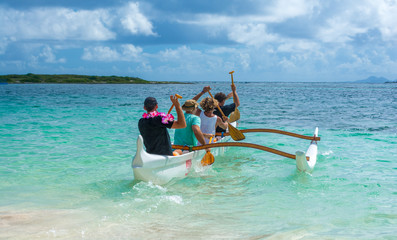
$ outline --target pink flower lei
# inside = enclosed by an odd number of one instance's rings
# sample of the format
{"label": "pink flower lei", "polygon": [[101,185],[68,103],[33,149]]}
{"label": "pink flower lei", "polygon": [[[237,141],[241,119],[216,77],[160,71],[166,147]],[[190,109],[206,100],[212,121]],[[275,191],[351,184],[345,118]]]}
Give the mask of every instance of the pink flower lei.
{"label": "pink flower lei", "polygon": [[145,113],[141,116],[146,119],[153,118],[159,116],[161,116],[162,120],[163,125],[164,124],[168,124],[169,121],[174,121],[174,118],[172,114],[167,114],[160,112],[154,111],[149,113]]}

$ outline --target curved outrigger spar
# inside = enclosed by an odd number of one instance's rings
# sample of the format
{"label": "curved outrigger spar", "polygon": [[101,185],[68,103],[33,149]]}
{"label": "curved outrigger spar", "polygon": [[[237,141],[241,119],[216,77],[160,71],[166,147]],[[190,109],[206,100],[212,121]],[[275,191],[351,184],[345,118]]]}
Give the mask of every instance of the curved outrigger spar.
{"label": "curved outrigger spar", "polygon": [[173,178],[183,178],[187,176],[192,167],[201,166],[200,162],[206,151],[204,150],[208,148],[215,149],[211,152],[215,155],[222,155],[227,147],[247,147],[266,151],[296,160],[297,169],[300,171],[311,173],[313,170],[317,160],[317,141],[321,139],[318,136],[318,128],[316,127],[313,137],[291,133],[279,130],[269,129],[246,129],[240,131],[245,133],[252,132],[270,132],[287,135],[304,139],[312,140],[306,152],[300,151],[296,151],[296,155],[291,154],[264,146],[252,143],[238,142],[228,142],[231,140],[230,135],[226,133],[223,138],[220,138],[217,143],[203,145],[192,147],[177,145],[173,145],[174,150],[175,149],[189,150],[190,152],[177,156],[168,156],[152,154],[147,153],[144,148],[142,136],[139,136],[137,142],[137,151],[132,163],[135,179],[146,181],[150,181],[156,184],[164,184],[168,182]]}

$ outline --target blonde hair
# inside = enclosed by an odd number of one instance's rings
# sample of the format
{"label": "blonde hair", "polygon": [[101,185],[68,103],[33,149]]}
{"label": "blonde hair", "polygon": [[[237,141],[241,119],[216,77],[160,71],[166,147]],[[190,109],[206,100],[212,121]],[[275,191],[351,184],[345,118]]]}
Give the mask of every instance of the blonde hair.
{"label": "blonde hair", "polygon": [[214,110],[217,105],[218,105],[218,101],[215,99],[209,98],[211,97],[207,97],[203,99],[202,99],[200,103],[201,108],[206,112],[208,112]]}

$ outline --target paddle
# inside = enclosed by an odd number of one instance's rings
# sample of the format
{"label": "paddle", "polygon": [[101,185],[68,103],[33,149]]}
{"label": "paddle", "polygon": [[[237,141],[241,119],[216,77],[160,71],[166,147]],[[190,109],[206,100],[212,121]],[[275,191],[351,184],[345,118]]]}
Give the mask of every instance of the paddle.
{"label": "paddle", "polygon": [[[213,164],[215,159],[214,158],[213,154],[209,151],[211,150],[209,148],[206,153],[202,159],[201,162],[202,166],[212,165]],[[209,143],[210,145],[213,137],[211,137],[209,141]]]}
{"label": "paddle", "polygon": [[[229,118],[230,122],[232,122],[236,121],[240,119],[240,113],[236,106],[234,111],[231,113]],[[231,76],[232,85],[234,85],[233,76],[234,71],[232,71],[228,73],[232,75]],[[235,100],[233,96],[233,100],[235,104]]]}
{"label": "paddle", "polygon": [[[245,136],[236,128],[230,124],[230,121],[227,121],[228,125],[229,133],[233,140],[238,141],[245,139]],[[223,112],[219,106],[218,104],[217,106],[218,110],[219,110],[223,117],[225,117],[224,113]],[[209,90],[208,92],[213,100],[214,102],[215,100],[213,96]]]}
{"label": "paddle", "polygon": [[[307,136],[294,133],[280,130],[274,129],[242,129],[239,131],[243,133],[260,132],[265,132],[274,133],[291,136],[294,137],[309,140],[320,141],[321,139],[320,137],[314,136]],[[222,133],[216,133],[216,136],[222,136]],[[230,134],[228,133],[223,133],[224,136],[228,136]]]}
{"label": "paddle", "polygon": [[[220,143],[206,144],[204,145],[192,147],[179,145],[172,145],[173,150],[174,149],[179,149],[193,151],[200,150],[208,148],[221,147],[228,147],[232,146],[239,147],[247,147],[261,150],[273,153],[282,156],[293,159],[296,159],[296,155],[291,154],[271,148],[264,146],[251,143],[239,142],[222,142]],[[305,158],[309,161],[311,159],[308,157]]]}
{"label": "paddle", "polygon": [[[174,106],[174,105],[173,103],[168,112],[169,115],[172,110]],[[177,94],[174,95],[179,99],[183,99],[181,98],[183,97]]]}

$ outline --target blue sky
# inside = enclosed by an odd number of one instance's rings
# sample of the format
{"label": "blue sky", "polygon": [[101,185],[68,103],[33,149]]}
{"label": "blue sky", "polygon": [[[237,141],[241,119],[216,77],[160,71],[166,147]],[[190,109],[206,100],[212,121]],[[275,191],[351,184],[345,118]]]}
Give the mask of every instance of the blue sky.
{"label": "blue sky", "polygon": [[130,76],[157,81],[230,81],[229,71],[235,70],[235,81],[276,81],[281,82],[352,81],[374,76],[382,76],[392,80],[397,79],[397,0],[325,0],[247,0],[243,1],[229,0],[162,0],[140,1],[103,0],[0,0],[0,74],[73,74]]}

